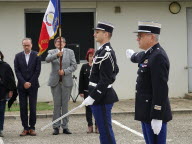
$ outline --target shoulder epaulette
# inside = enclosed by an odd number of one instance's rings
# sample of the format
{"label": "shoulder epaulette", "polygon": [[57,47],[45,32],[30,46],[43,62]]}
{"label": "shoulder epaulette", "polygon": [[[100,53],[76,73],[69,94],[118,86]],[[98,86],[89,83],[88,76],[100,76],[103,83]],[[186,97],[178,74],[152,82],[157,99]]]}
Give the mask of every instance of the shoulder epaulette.
{"label": "shoulder epaulette", "polygon": [[105,50],[109,52],[110,50],[111,52],[111,48],[108,46],[106,46]]}

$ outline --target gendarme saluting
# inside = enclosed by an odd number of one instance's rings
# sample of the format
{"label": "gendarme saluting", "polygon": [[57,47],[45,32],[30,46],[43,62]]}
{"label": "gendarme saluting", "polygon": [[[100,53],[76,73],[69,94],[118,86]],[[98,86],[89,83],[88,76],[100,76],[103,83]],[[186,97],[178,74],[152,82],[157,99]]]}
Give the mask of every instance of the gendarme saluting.
{"label": "gendarme saluting", "polygon": [[138,30],[134,33],[137,33],[137,40],[140,48],[144,50],[144,51],[137,53],[129,49],[126,51],[127,57],[131,58],[131,62],[138,63],[138,70],[137,72],[138,76],[136,82],[137,82],[136,87],[136,93],[135,114],[135,120],[141,121],[142,128],[146,144],[166,144],[167,122],[171,120],[172,118],[171,110],[169,101],[168,96],[168,87],[169,69],[170,65],[168,57],[165,51],[159,43],[159,37],[161,28],[161,24],[153,22],[138,22]]}

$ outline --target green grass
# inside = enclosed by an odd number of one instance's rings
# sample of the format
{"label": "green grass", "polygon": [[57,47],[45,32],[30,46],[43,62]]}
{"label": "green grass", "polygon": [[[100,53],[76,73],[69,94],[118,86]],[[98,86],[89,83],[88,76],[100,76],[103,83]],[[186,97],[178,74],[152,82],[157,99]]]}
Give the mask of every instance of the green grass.
{"label": "green grass", "polygon": [[[47,102],[40,102],[38,103],[37,104],[37,111],[49,110],[53,110],[53,105]],[[20,111],[19,104],[18,103],[14,103],[10,109],[10,111]],[[6,111],[9,111],[7,105],[6,106]]]}

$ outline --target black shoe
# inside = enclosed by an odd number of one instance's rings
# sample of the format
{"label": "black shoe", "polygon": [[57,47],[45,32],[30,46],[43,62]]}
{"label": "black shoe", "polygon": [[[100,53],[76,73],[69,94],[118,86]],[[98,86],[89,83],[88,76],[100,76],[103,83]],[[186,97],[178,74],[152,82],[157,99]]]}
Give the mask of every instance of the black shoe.
{"label": "black shoe", "polygon": [[59,133],[59,129],[58,128],[54,128],[54,130],[52,134],[54,135],[58,135]]}
{"label": "black shoe", "polygon": [[69,131],[68,127],[67,129],[63,129],[63,133],[66,134],[73,134]]}

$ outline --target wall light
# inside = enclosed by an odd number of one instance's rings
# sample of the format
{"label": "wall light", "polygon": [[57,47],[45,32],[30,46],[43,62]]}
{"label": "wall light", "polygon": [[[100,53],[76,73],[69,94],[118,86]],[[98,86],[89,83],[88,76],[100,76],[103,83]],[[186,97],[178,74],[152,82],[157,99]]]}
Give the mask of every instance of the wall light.
{"label": "wall light", "polygon": [[170,3],[169,7],[169,11],[173,14],[176,14],[180,12],[181,8],[181,6],[178,2],[174,1],[175,2]]}

